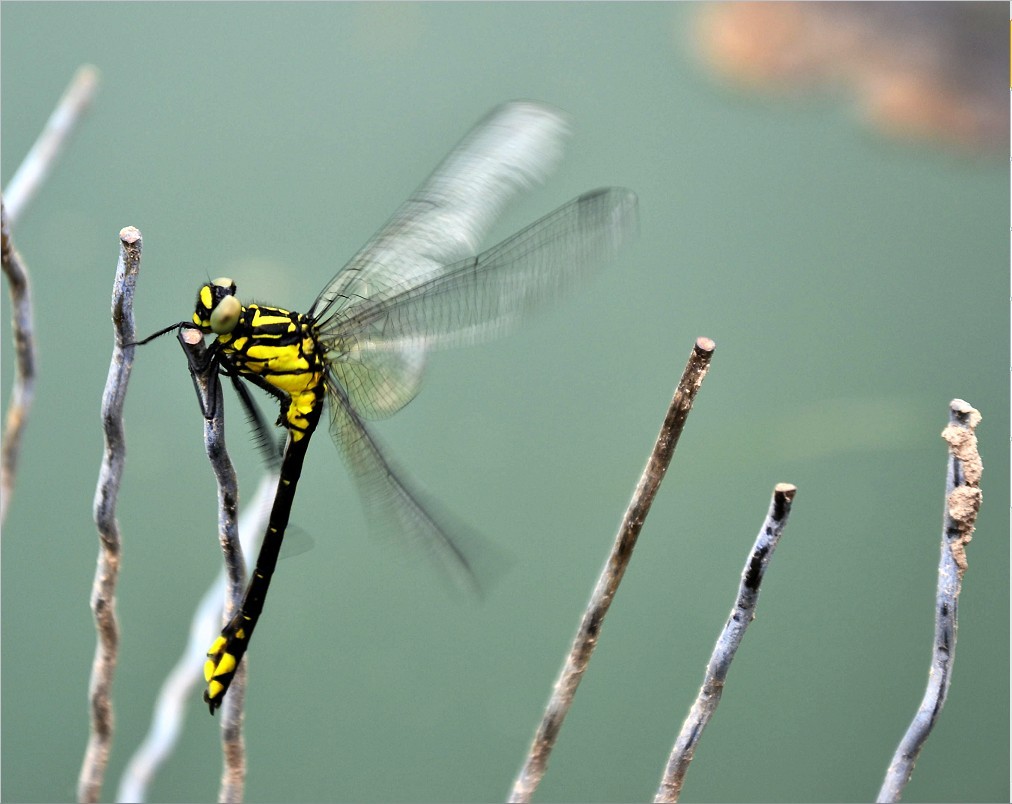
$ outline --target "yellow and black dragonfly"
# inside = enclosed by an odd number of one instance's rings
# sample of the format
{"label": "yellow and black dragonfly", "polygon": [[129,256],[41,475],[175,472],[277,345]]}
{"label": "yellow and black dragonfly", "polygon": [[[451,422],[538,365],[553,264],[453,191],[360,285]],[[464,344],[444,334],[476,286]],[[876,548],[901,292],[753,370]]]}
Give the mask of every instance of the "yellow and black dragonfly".
{"label": "yellow and black dragonfly", "polygon": [[387,457],[366,421],[393,415],[417,395],[428,350],[483,340],[508,330],[608,261],[637,231],[637,198],[630,190],[612,187],[588,191],[481,254],[477,247],[506,204],[518,191],[540,182],[559,159],[568,127],[560,111],[534,102],[512,102],[496,108],[476,126],[358,254],[334,276],[305,314],[259,304],[242,305],[230,278],[211,281],[200,287],[192,320],[174,324],[137,343],[142,344],[173,330],[194,329],[216,337],[207,350],[205,368],[230,377],[255,424],[262,421],[240,379],[249,381],[280,401],[279,425],[287,430],[279,483],[262,546],[243,603],[208,651],[204,699],[212,713],[220,706],[256,627],[281,547],[308,444],[326,406],[332,435],[351,470],[372,525],[420,539],[444,560],[471,576],[472,567],[449,531],[424,503],[421,494]]}

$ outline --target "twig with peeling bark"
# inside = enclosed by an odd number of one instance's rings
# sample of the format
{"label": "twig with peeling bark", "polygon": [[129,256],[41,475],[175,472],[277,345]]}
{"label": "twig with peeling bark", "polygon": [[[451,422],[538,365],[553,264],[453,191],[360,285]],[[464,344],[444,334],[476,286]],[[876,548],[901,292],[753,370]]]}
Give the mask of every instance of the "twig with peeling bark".
{"label": "twig with peeling bark", "polygon": [[83,802],[99,801],[114,730],[111,690],[117,659],[119,637],[115,595],[120,559],[120,532],[115,516],[116,502],[125,462],[125,436],[122,413],[126,390],[133,363],[135,332],[132,304],[142,249],[141,233],[132,226],[120,231],[120,252],[112,298],[112,315],[115,338],[112,357],[102,403],[102,418],[104,434],[104,451],[94,502],[94,517],[99,534],[100,548],[91,599],[98,637],[89,688],[90,718],[90,736],[78,782],[78,800]]}
{"label": "twig with peeling bark", "polygon": [[35,372],[34,320],[29,276],[12,242],[10,229],[17,221],[48,175],[77,123],[95,95],[98,84],[98,71],[86,64],[78,70],[40,135],[6,187],[2,202],[2,269],[9,282],[12,307],[12,326],[15,345],[15,374],[4,432],[2,453],[0,457],[0,523],[5,521],[14,487],[20,444],[34,398]]}
{"label": "twig with peeling bark", "polygon": [[[216,479],[218,494],[218,526],[219,540],[224,556],[227,584],[225,614],[226,621],[241,604],[246,584],[246,572],[237,524],[238,490],[235,471],[227,452],[224,435],[224,405],[216,363],[206,360],[202,333],[196,329],[182,329],[179,333],[179,341],[187,353],[190,369],[203,411],[212,411],[213,415],[204,419],[204,437],[205,449]],[[223,707],[221,727],[224,761],[218,800],[224,802],[242,801],[246,770],[243,725],[247,662],[241,662]],[[197,371],[194,366],[207,366],[205,371]]]}
{"label": "twig with peeling bark", "polygon": [[893,757],[877,797],[878,802],[898,802],[910,778],[919,755],[944,705],[951,680],[958,624],[957,609],[962,579],[967,568],[966,546],[971,540],[982,498],[980,484],[982,465],[978,450],[975,429],[981,419],[980,413],[962,399],[951,401],[949,423],[941,434],[949,446],[946,486],[946,502],[944,511],[935,613],[935,630],[928,684],[920,706]]}
{"label": "twig with peeling bark", "polygon": [[747,628],[753,619],[763,577],[787,522],[796,490],[794,484],[780,483],[775,488],[768,512],[743,570],[735,604],[714,649],[707,667],[703,684],[675,742],[654,800],[655,804],[678,801],[687,770],[705,728],[715,713],[721,697],[728,671]]}
{"label": "twig with peeling bark", "polygon": [[2,270],[8,279],[12,310],[11,318],[15,352],[15,373],[5,425],[2,452],[0,456],[0,524],[6,520],[15,481],[21,441],[34,399],[36,372],[35,348],[33,331],[34,323],[30,278],[11,237],[5,201],[0,199],[0,246],[2,250]]}
{"label": "twig with peeling bark", "polygon": [[710,338],[698,338],[678,385],[653,449],[619,529],[614,545],[594,590],[528,753],[508,798],[509,802],[529,802],[544,774],[551,751],[598,640],[603,621],[627,566],[647,514],[666,471],[698,390],[708,370],[715,346]]}

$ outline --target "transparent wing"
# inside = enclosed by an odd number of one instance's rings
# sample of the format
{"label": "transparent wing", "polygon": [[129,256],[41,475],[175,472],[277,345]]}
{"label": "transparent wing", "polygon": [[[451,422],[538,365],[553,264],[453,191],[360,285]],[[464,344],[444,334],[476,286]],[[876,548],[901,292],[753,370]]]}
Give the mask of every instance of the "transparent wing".
{"label": "transparent wing", "polygon": [[314,303],[309,314],[318,322],[345,306],[375,296],[475,253],[486,233],[509,200],[521,190],[542,181],[560,159],[568,126],[560,111],[532,102],[513,102],[497,107],[475,126],[421,186],[352,260],[335,276]]}
{"label": "transparent wing", "polygon": [[[321,339],[328,345],[336,362],[352,358],[367,364],[372,356],[477,341],[500,333],[560,295],[610,259],[637,231],[637,200],[635,194],[623,188],[604,188],[584,194],[480,255],[434,271],[420,279],[405,280],[385,293],[350,306],[320,324]],[[354,395],[356,405],[361,394]]]}
{"label": "transparent wing", "polygon": [[328,374],[327,381],[331,419],[331,434],[349,466],[363,502],[367,521],[372,528],[380,533],[406,537],[425,550],[438,566],[460,585],[473,592],[480,592],[474,560],[464,553],[462,528],[456,527],[457,536],[450,536],[450,528],[434,513],[432,503],[423,499],[422,493],[411,486],[406,478],[384,454],[378,441],[352,407],[341,385]]}
{"label": "transparent wing", "polygon": [[348,348],[337,354],[331,352],[328,356],[333,373],[346,392],[357,413],[368,419],[376,419],[388,417],[405,406],[418,392],[426,361],[425,349],[407,346],[401,349],[389,350],[370,349],[365,343],[362,348]]}

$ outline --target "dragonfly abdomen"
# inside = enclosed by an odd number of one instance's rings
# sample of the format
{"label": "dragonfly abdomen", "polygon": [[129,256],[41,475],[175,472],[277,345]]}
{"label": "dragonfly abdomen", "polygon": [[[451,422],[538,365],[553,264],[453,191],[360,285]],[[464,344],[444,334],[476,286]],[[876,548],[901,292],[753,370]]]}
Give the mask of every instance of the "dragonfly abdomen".
{"label": "dragonfly abdomen", "polygon": [[281,466],[279,482],[266,533],[250,581],[239,609],[222,631],[209,650],[203,673],[208,687],[203,695],[212,715],[221,704],[247,649],[254,630],[259,620],[287,527],[310,436],[317,425],[322,409],[322,397],[306,412],[307,428],[298,436],[294,430]]}

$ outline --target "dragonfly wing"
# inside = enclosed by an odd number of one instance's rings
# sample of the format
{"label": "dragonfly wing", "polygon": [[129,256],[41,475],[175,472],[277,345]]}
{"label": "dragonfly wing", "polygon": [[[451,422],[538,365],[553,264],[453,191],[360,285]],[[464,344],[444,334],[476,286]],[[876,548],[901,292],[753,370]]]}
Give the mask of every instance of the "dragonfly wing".
{"label": "dragonfly wing", "polygon": [[335,276],[314,303],[309,315],[320,324],[343,308],[374,297],[382,297],[477,252],[480,243],[507,203],[520,191],[542,181],[559,161],[568,126],[561,112],[546,105],[529,102],[512,102],[497,107],[475,126],[420,187],[351,261]]}
{"label": "dragonfly wing", "polygon": [[382,350],[372,349],[367,342],[357,339],[347,340],[342,351],[331,350],[328,354],[331,369],[355,410],[362,416],[369,419],[385,418],[395,413],[406,405],[418,393],[426,361],[426,349],[407,346],[403,348]]}
{"label": "dragonfly wing", "polygon": [[498,107],[479,122],[369,243],[334,277],[315,302],[309,314],[318,324],[321,340],[328,348],[335,372],[356,411],[367,418],[379,418],[397,412],[418,392],[426,349],[422,342],[379,348],[368,338],[346,338],[341,331],[341,311],[375,299],[383,299],[473,253],[509,200],[522,189],[543,180],[560,158],[568,127],[561,113],[549,106],[526,102],[513,102]]}
{"label": "dragonfly wing", "polygon": [[382,534],[405,536],[427,551],[438,566],[471,591],[480,591],[472,559],[465,555],[460,538],[451,537],[449,527],[437,519],[432,506],[385,455],[378,441],[351,405],[347,396],[333,376],[327,376],[331,417],[331,434],[348,463],[362,499],[369,526]]}
{"label": "dragonfly wing", "polygon": [[624,188],[602,188],[580,196],[483,253],[435,271],[389,296],[375,298],[350,308],[327,324],[324,332],[353,344],[358,351],[369,350],[378,353],[414,348],[421,349],[472,342],[497,335],[561,295],[611,259],[637,232],[637,197]]}

